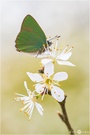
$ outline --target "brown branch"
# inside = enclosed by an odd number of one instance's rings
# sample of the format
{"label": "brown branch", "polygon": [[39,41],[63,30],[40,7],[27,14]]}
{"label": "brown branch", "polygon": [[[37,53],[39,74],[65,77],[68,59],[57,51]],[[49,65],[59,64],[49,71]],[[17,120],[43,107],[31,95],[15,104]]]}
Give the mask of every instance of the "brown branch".
{"label": "brown branch", "polygon": [[[74,132],[73,128],[72,128],[70,123],[68,117],[65,106],[66,101],[66,97],[67,97],[65,94],[65,98],[62,102],[58,102],[61,107],[62,111],[62,115],[60,112],[57,112],[58,115],[63,122],[64,122],[70,133],[70,135],[75,135]],[[48,94],[51,95],[51,91],[48,91]]]}
{"label": "brown branch", "polygon": [[65,95],[65,99],[61,102],[57,102],[60,104],[62,110],[62,114],[59,113],[61,112],[57,112],[59,117],[60,117],[60,119],[64,122],[68,129],[70,133],[70,135],[74,135],[74,131],[70,124],[66,110],[65,105],[67,95],[66,97]]}

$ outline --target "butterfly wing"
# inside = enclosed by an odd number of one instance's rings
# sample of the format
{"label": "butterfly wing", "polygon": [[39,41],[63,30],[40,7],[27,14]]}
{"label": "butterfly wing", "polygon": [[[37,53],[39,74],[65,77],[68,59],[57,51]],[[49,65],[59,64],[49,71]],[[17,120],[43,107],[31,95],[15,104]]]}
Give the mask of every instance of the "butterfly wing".
{"label": "butterfly wing", "polygon": [[40,49],[43,48],[43,44],[46,44],[46,37],[43,31],[36,21],[31,15],[27,15],[24,19],[22,24],[20,32],[17,37],[15,43],[16,41],[16,47],[18,51],[28,52],[33,53],[31,52],[36,52]]}
{"label": "butterfly wing", "polygon": [[29,53],[29,52],[32,53],[36,52],[41,49],[43,48],[43,44],[44,44],[43,40],[41,40],[41,38],[36,35],[36,34],[28,32],[29,31],[23,31],[21,32],[20,32],[16,40],[16,44],[18,51],[26,52]]}

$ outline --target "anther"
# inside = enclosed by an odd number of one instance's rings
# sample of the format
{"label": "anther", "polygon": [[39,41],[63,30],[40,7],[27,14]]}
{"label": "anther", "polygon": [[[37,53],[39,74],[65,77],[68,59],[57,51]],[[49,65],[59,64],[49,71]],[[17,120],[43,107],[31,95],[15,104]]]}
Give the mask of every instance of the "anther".
{"label": "anther", "polygon": [[24,104],[24,101],[22,101],[22,104]]}
{"label": "anther", "polygon": [[22,108],[20,108],[19,111],[22,112]]}

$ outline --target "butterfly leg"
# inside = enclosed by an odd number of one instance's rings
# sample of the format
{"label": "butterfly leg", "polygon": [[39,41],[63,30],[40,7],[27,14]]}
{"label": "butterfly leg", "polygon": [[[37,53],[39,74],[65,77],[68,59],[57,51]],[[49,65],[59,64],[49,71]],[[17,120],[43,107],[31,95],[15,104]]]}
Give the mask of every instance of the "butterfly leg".
{"label": "butterfly leg", "polygon": [[35,57],[36,57],[40,54],[44,52],[45,52],[45,48],[41,48],[37,53]]}

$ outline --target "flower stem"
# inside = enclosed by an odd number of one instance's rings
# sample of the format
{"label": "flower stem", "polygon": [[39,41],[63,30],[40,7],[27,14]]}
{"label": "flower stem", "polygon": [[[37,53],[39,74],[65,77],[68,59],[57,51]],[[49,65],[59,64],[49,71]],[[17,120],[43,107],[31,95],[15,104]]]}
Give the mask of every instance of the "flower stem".
{"label": "flower stem", "polygon": [[61,112],[57,112],[59,117],[60,117],[60,119],[64,122],[68,129],[70,133],[70,135],[75,135],[74,132],[73,128],[72,128],[70,123],[68,117],[65,106],[66,98],[68,96],[65,96],[65,98],[62,102],[58,102],[61,107],[62,111],[62,114],[59,113]]}

